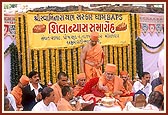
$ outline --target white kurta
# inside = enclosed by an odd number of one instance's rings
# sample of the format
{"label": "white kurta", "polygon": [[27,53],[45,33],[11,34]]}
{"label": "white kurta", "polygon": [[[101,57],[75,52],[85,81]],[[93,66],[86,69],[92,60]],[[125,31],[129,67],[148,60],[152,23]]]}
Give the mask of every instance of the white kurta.
{"label": "white kurta", "polygon": [[36,104],[32,109],[32,111],[41,111],[39,112],[44,111],[57,111],[57,107],[56,106],[52,101],[47,107],[44,103],[42,99],[41,101]]}
{"label": "white kurta", "polygon": [[133,86],[133,92],[135,92],[135,93],[139,90],[143,91],[146,95],[146,100],[148,103],[148,98],[150,94],[152,91],[152,87],[150,83],[146,83],[148,84],[145,86],[143,84],[142,85],[140,81],[136,81]]}
{"label": "white kurta", "polygon": [[17,110],[16,103],[14,96],[12,94],[8,93],[6,97],[9,99],[10,103],[15,111]]}

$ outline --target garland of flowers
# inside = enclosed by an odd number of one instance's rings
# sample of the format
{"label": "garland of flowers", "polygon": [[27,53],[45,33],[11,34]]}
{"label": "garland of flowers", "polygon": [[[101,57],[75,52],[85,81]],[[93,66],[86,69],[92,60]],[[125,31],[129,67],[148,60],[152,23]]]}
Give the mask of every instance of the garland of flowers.
{"label": "garland of flowers", "polygon": [[37,70],[39,74],[40,78],[41,78],[40,67],[40,57],[39,50],[37,50],[37,59],[38,69]]}
{"label": "garland of flowers", "polygon": [[34,70],[37,71],[38,67],[38,61],[37,54],[37,50],[34,49],[34,57],[33,55],[34,61]]}
{"label": "garland of flowers", "polygon": [[65,52],[65,58],[66,70],[66,71],[67,76],[69,74],[68,71],[68,54],[67,53],[68,49],[66,47]]}
{"label": "garland of flowers", "polygon": [[142,40],[143,39],[137,38],[140,39],[141,42],[147,47],[153,49],[159,48],[164,42],[164,38],[161,43],[154,47],[149,45]]}
{"label": "garland of flowers", "polygon": [[147,48],[145,44],[142,43],[142,47],[149,53],[153,53],[151,54],[157,53],[161,51],[164,45],[162,42],[162,45],[155,51],[151,51]]}
{"label": "garland of flowers", "polygon": [[142,54],[142,43],[140,39],[137,39],[136,42],[136,51],[137,65],[137,70],[138,76],[142,76],[143,71],[143,67]]}
{"label": "garland of flowers", "polygon": [[[19,44],[20,48],[19,46],[19,52],[18,50],[19,54],[20,68],[22,74],[23,73],[22,70],[22,59],[23,61],[22,54],[23,56],[22,49],[22,40],[21,33],[22,35],[21,28],[21,16],[19,16],[18,21],[19,22],[18,25],[18,38]],[[17,27],[16,26],[16,28],[17,28]]]}
{"label": "garland of flowers", "polygon": [[11,89],[13,89],[13,87],[17,85],[18,82],[21,75],[19,67],[18,51],[18,50],[15,44],[13,43],[12,42],[6,50],[5,49],[4,55],[8,55],[7,54],[9,51],[11,53],[10,57],[11,61],[10,63],[11,65],[10,66],[11,70],[10,71],[10,75]]}
{"label": "garland of flowers", "polygon": [[[114,57],[114,63],[118,68],[118,64],[117,61],[118,63],[117,51],[117,47],[114,47],[114,55],[113,53]],[[118,70],[117,69],[117,71],[118,71]]]}
{"label": "garland of flowers", "polygon": [[105,61],[104,59],[105,65],[108,63],[108,56],[109,56],[108,53],[108,47],[106,46],[104,46],[104,49],[105,53],[107,56],[105,56]]}
{"label": "garland of flowers", "polygon": [[43,58],[43,50],[41,48],[39,51],[39,55],[40,65],[40,69],[39,74],[40,72],[41,83],[44,84],[44,71]]}
{"label": "garland of flowers", "polygon": [[60,70],[59,65],[60,65],[59,62],[59,49],[56,49],[56,55],[55,53],[56,57],[56,72],[57,76]]}
{"label": "garland of flowers", "polygon": [[137,35],[138,36],[140,36],[141,31],[140,30],[140,18],[139,14],[136,14],[136,23],[137,29],[136,27]]}
{"label": "garland of flowers", "polygon": [[[72,81],[72,68],[71,55],[71,49],[69,49],[67,50],[67,54],[68,58],[67,56],[68,60],[68,73],[70,81]],[[76,82],[76,81],[75,80],[75,82]]]}
{"label": "garland of flowers", "polygon": [[136,22],[135,23],[136,19],[135,14],[133,14],[132,21],[132,23],[131,23],[133,27],[132,30],[133,28],[132,34],[133,34],[132,38],[133,36],[132,43],[132,47],[133,53],[132,51],[133,64],[132,63],[133,68],[132,71],[133,69],[132,76],[132,77],[136,75],[137,71],[136,70],[136,55],[135,57],[136,53],[136,44],[135,46],[136,43],[135,38],[136,38],[135,34],[137,34],[135,32],[136,28],[135,30],[136,27],[135,26],[139,24],[135,24]]}
{"label": "garland of flowers", "polygon": [[52,70],[52,79],[50,79],[51,81],[51,83],[56,83],[56,74],[55,67],[56,69],[55,60],[55,50],[53,49],[51,49],[51,56]]}
{"label": "garland of flowers", "polygon": [[[148,52],[154,54],[154,53],[158,53],[162,48],[164,46],[164,38],[161,43],[154,47],[148,45],[148,44],[145,43],[142,39],[138,38],[142,42],[142,46]],[[150,49],[157,49],[156,51],[152,51],[148,49],[149,47]],[[158,49],[157,48],[158,48]]]}
{"label": "garland of flowers", "polygon": [[76,81],[77,71],[77,61],[76,54],[77,56],[76,48],[74,48],[73,51],[73,60],[74,64],[73,62],[74,72],[74,81]]}
{"label": "garland of flowers", "polygon": [[45,50],[46,54],[45,56],[46,70],[46,83],[49,83],[50,79],[50,69],[49,56],[49,49],[47,49]]}
{"label": "garland of flowers", "polygon": [[112,52],[112,46],[110,44],[109,49],[109,55],[110,53],[109,58],[109,63],[113,63]]}
{"label": "garland of flowers", "polygon": [[78,60],[79,70],[79,74],[81,72],[80,67],[80,63],[81,51],[81,47],[79,47],[78,50]]}
{"label": "garland of flowers", "polygon": [[126,53],[126,49],[127,47],[126,46],[122,48],[123,50],[123,70],[127,70],[127,62]]}
{"label": "garland of flowers", "polygon": [[50,48],[49,51],[49,61],[50,65],[49,63],[50,68],[49,66],[50,70],[50,74],[49,72],[50,76],[48,77],[50,77],[49,82],[46,83],[48,83],[51,82],[52,84],[52,80],[53,78],[52,79],[53,73],[52,75],[53,71],[52,73],[52,66],[53,68],[52,64],[53,66],[52,62],[53,64],[52,59],[52,53]]}
{"label": "garland of flowers", "polygon": [[47,53],[46,52],[48,51],[44,50],[43,51],[43,63],[44,67],[43,65],[44,69],[43,67],[44,71],[44,84],[47,84],[47,76],[48,78],[47,73],[47,67],[46,64],[47,66],[46,62],[47,64],[46,59],[47,61],[46,57]]}
{"label": "garland of flowers", "polygon": [[132,50],[132,39],[133,41],[132,36],[133,27],[132,24],[132,15],[130,14],[129,18],[130,22],[129,20],[130,24],[129,22],[130,28],[131,34],[130,32],[131,36],[130,35],[131,39],[131,45],[130,43],[128,54],[129,52],[129,59],[128,57],[129,63],[129,67],[128,65],[129,69],[129,75],[132,76],[132,63],[133,65],[132,61],[133,62],[132,58],[133,60],[132,53],[133,53]]}
{"label": "garland of flowers", "polygon": [[72,69],[71,74],[72,72],[72,80],[74,84],[74,64],[73,57],[74,59],[73,53],[73,49],[71,49],[71,60],[69,60],[73,63],[71,63]]}
{"label": "garland of flowers", "polygon": [[22,74],[26,75],[26,66],[25,53],[25,43],[24,39],[25,41],[24,36],[24,24],[25,26],[23,19],[24,14],[23,16],[22,14],[21,19],[21,37],[22,41],[21,39],[22,45],[21,44],[22,54]]}
{"label": "garland of flowers", "polygon": [[20,45],[19,34],[20,36],[19,31],[19,14],[16,14],[15,20],[15,24],[16,28],[15,27],[16,31],[15,29],[16,33],[15,37],[16,35],[16,44],[18,51],[19,54],[20,52]]}
{"label": "garland of flowers", "polygon": [[61,50],[62,54],[61,52],[62,56],[62,71],[66,72],[66,65],[65,61],[66,63],[65,58],[65,49],[63,49]]}
{"label": "garland of flowers", "polygon": [[122,56],[122,48],[120,46],[118,49],[119,62],[119,71],[123,70],[122,69],[122,63],[123,65],[122,61],[123,57]]}
{"label": "garland of flowers", "polygon": [[[79,47],[77,47],[76,49],[75,47],[76,53],[76,63],[77,67],[76,74],[80,73],[79,72],[79,63],[77,62],[79,62],[78,58],[79,60],[78,56],[79,58],[78,51]],[[75,78],[76,78],[76,77],[75,76]]]}
{"label": "garland of flowers", "polygon": [[[25,62],[26,66],[25,64],[26,69],[25,72],[26,70],[26,75],[28,75],[28,49],[27,51],[28,47],[27,36],[28,34],[27,29],[27,25],[26,20],[27,22],[26,18],[26,14],[23,15],[23,19],[24,27],[23,25],[24,29],[23,27],[24,31],[24,38],[23,36],[24,41],[24,45],[25,57]],[[37,65],[38,65],[38,64],[37,63]]]}

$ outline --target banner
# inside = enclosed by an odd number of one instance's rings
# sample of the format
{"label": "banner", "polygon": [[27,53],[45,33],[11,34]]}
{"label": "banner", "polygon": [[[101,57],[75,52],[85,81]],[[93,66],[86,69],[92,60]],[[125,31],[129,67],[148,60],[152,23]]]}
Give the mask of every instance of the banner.
{"label": "banner", "polygon": [[29,46],[31,49],[46,48],[70,47],[76,46],[84,44],[90,40],[90,33],[96,30],[99,34],[99,40],[100,44],[105,45],[126,44],[126,45],[130,44],[130,38],[131,40],[130,31],[130,19],[129,17],[130,13],[112,12],[89,12],[77,11],[75,12],[30,12],[26,13],[26,17],[28,32],[28,36]]}
{"label": "banner", "polygon": [[4,36],[9,35],[13,37],[14,39],[15,37],[16,32],[15,25],[15,15],[11,14],[4,14]]}
{"label": "banner", "polygon": [[157,34],[157,36],[161,36],[159,35],[163,34],[164,30],[163,32],[164,28],[164,14],[150,14],[144,13],[146,14],[139,14],[140,19],[140,23],[141,33],[145,36],[148,34],[152,36],[155,34]]}

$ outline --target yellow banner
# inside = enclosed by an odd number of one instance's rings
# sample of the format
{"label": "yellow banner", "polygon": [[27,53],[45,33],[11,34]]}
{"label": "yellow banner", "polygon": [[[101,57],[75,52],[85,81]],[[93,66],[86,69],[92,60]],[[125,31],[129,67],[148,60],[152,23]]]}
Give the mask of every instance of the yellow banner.
{"label": "yellow banner", "polygon": [[110,45],[121,44],[125,45],[130,44],[130,38],[131,40],[130,31],[130,23],[129,14],[131,13],[113,12],[91,12],[78,11],[74,12],[30,12],[26,13],[26,16],[28,32],[29,46],[31,49],[48,48],[69,47],[76,46],[84,44],[90,40],[90,33],[94,31],[100,32],[99,33],[99,42],[103,45]]}

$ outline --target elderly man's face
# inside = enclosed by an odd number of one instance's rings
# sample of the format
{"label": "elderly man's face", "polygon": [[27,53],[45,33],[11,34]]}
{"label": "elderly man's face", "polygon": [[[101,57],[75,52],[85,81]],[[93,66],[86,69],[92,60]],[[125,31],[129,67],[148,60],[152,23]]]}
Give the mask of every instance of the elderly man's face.
{"label": "elderly man's face", "polygon": [[84,79],[79,79],[78,81],[78,85],[84,87],[86,82],[86,81],[85,77]]}
{"label": "elderly man's face", "polygon": [[112,80],[112,79],[115,75],[115,73],[109,72],[105,72],[106,76],[107,81],[108,80]]}

